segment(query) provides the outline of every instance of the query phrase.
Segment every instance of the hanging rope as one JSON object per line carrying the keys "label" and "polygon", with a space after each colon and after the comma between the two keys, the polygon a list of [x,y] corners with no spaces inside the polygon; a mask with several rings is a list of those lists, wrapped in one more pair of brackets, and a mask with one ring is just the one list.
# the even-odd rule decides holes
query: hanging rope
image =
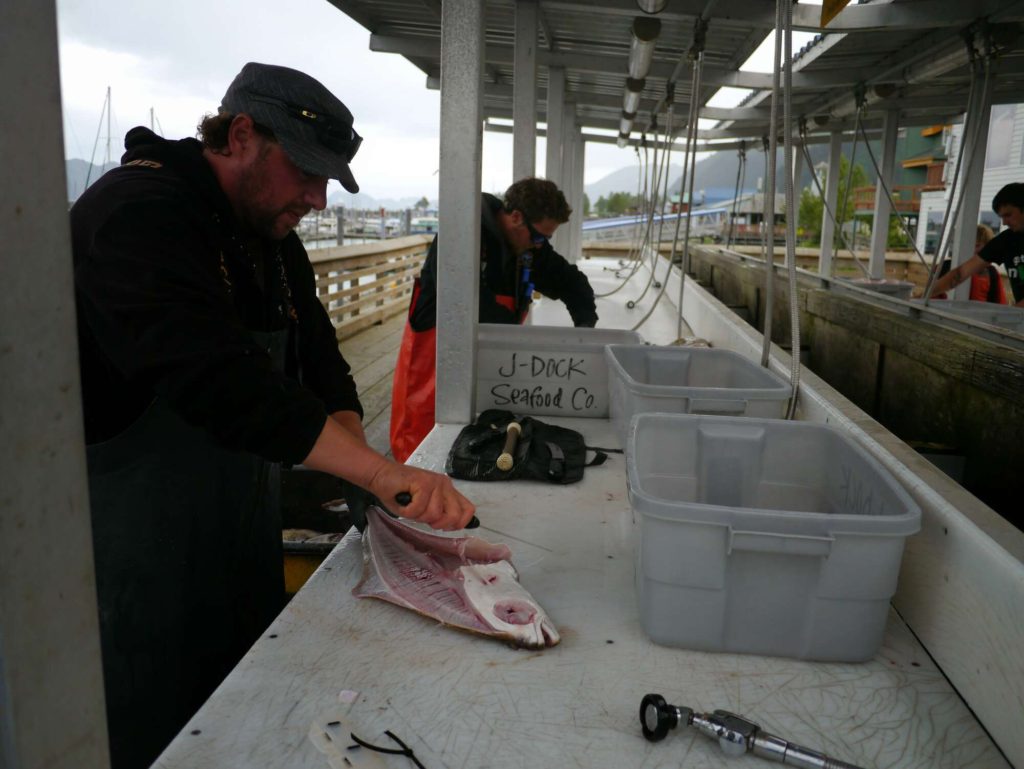
{"label": "hanging rope", "polygon": [[[695,147],[697,131],[697,120],[699,112],[698,102],[701,77],[701,56],[707,23],[698,17],[695,30],[694,43],[688,53],[693,63],[691,74],[690,102],[688,113],[687,130],[682,169],[683,173],[680,180],[680,202],[668,264],[668,270],[660,291],[653,304],[632,329],[636,330],[650,318],[665,292],[678,249],[679,234],[682,218],[683,191],[689,182],[691,204],[692,200],[693,159],[695,155]],[[682,306],[683,282],[686,266],[684,243],[684,257],[680,269],[680,288],[677,339],[682,338]],[[687,230],[691,217],[691,212],[687,211]]]}
{"label": "hanging rope", "polygon": [[746,150],[742,141],[738,150],[738,164],[736,182],[732,207],[726,241],[726,248],[731,248],[732,237],[739,199],[740,191],[744,183],[746,156]]}
{"label": "hanging rope", "polygon": [[[664,219],[664,204],[667,197],[668,183],[668,165],[666,161],[670,158],[671,138],[671,132],[673,116],[673,111],[670,106],[667,112],[667,122],[666,131],[664,135],[666,147],[660,168],[660,173],[656,179],[654,187],[655,192],[652,203],[647,236],[644,244],[644,248],[651,262],[648,280],[639,296],[627,302],[627,308],[632,309],[645,297],[652,284],[656,282],[655,270],[657,266],[658,250],[650,248],[650,233],[655,212],[659,212],[659,248],[660,246],[660,229]],[[657,189],[660,185],[664,189],[661,196],[657,196]]]}
{"label": "hanging rope", "polygon": [[791,380],[792,392],[787,411],[787,419],[795,419],[799,391],[801,334],[797,290],[795,245],[796,241],[796,213],[793,153],[792,108],[792,3],[787,0],[778,0],[779,5],[784,5],[784,25],[785,75],[783,127],[784,131],[784,159],[786,170],[785,184],[786,216],[786,260],[788,268],[788,286],[790,315],[791,359]]}
{"label": "hanging rope", "polygon": [[[805,160],[811,172],[811,177],[819,196],[822,200],[824,207],[843,246],[850,254],[856,264],[866,276],[870,276],[870,269],[862,263],[855,252],[849,245],[844,233],[837,227],[837,218],[834,211],[829,205],[818,176],[814,168],[812,159],[806,146],[806,125],[801,125],[801,145]],[[830,169],[830,173],[838,173],[839,169]]]}
{"label": "hanging rope", "polygon": [[777,144],[778,107],[780,88],[780,64],[782,39],[780,33],[784,23],[783,0],[776,0],[775,40],[773,66],[772,93],[768,139],[768,153],[767,182],[764,190],[763,211],[765,236],[764,240],[765,278],[765,312],[761,361],[761,367],[768,367],[772,334],[774,303],[774,230]]}
{"label": "hanging rope", "polygon": [[[644,220],[643,227],[637,226],[635,231],[636,247],[636,259],[630,272],[618,287],[608,292],[596,296],[603,297],[612,295],[622,289],[636,273],[646,258],[647,245],[649,241],[652,226],[654,206],[653,197],[655,193],[648,194],[648,179],[651,179],[651,189],[655,190],[657,186],[658,153],[657,133],[654,137],[653,159],[647,160],[647,144],[645,132],[641,141],[644,148],[645,169],[643,187],[643,196],[641,200],[641,211],[640,215]],[[656,130],[656,122],[652,123]]]}
{"label": "hanging rope", "polygon": [[[693,218],[693,209],[695,177],[697,128],[699,114],[698,102],[704,56],[704,35],[707,25],[705,21],[699,37],[700,46],[696,53],[693,72],[693,89],[691,102],[692,112],[690,139],[688,145],[689,172],[687,201],[688,205],[683,246],[682,262],[680,268],[680,281],[678,307],[677,340],[682,339],[684,289],[686,276],[690,267],[689,254],[691,226]],[[702,23],[702,19],[698,19],[698,26]],[[676,248],[673,244],[673,254]]]}
{"label": "hanging rope", "polygon": [[[854,162],[857,158],[857,143],[860,138],[859,134],[860,118],[864,110],[863,92],[859,91],[857,98],[857,112],[854,118],[853,135],[853,145],[850,149],[850,169],[846,176],[846,187],[843,192],[843,203],[839,208],[838,215],[841,217],[836,225],[836,231],[842,233],[844,224],[846,224],[846,206],[850,199],[850,190],[853,186],[853,176]],[[857,245],[857,229],[855,220],[852,234],[854,249]],[[836,260],[835,259],[827,276],[832,277],[836,274]],[[871,273],[869,269],[864,272],[868,277]],[[854,250],[850,248],[850,253],[854,254]],[[854,261],[858,258],[854,255]]]}
{"label": "hanging rope", "polygon": [[[596,299],[613,295],[623,288],[636,273],[642,263],[640,248],[643,229],[640,224],[646,206],[647,192],[647,179],[648,167],[646,133],[641,140],[644,151],[642,159],[640,154],[639,147],[634,147],[637,156],[638,166],[637,194],[636,199],[640,208],[631,237],[631,245],[627,258],[627,262],[631,262],[630,272],[620,283],[617,287],[607,292],[595,294]],[[616,278],[621,278],[616,269]]]}
{"label": "hanging rope", "polygon": [[[929,264],[917,247],[915,239],[904,219],[899,213],[896,204],[872,150],[862,123],[860,123],[859,128],[878,180],[878,184],[885,194],[892,210],[896,215],[899,222],[919,259],[927,271]],[[888,223],[875,222],[875,226],[884,226],[888,231]]]}

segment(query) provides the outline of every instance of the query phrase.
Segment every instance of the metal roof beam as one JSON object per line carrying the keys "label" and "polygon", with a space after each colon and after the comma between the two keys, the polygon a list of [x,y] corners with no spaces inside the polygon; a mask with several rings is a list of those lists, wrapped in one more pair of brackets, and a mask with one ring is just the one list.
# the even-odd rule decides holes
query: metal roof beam
{"label": "metal roof beam", "polygon": [[[545,66],[560,66],[573,71],[621,75],[625,79],[628,63],[628,55],[619,56],[584,53],[547,52],[538,51],[538,63]],[[384,53],[394,53],[413,58],[438,60],[441,45],[435,38],[371,34],[369,50]],[[703,85],[719,87],[726,86],[758,90],[771,89],[771,74],[740,72],[705,65],[702,77]],[[812,72],[794,72],[793,79],[794,90],[828,88],[854,85],[865,76],[853,67]],[[514,65],[514,48],[510,45],[489,44],[486,48],[486,60],[489,64]],[[676,65],[663,61],[655,61],[647,78],[668,79],[673,73]]]}
{"label": "metal roof beam", "polygon": [[[821,6],[798,4],[793,6],[793,29],[798,31],[821,32],[867,32],[963,26],[979,18],[1005,12],[1008,6],[1006,0],[916,0],[902,3],[848,5],[824,30],[820,27]],[[770,3],[753,3],[749,0],[718,0],[710,14],[711,21],[730,21],[749,26],[774,27],[774,5]],[[554,11],[633,17],[639,14],[635,0],[593,0],[579,1],[564,0],[544,3],[546,7]],[[691,20],[706,10],[708,0],[675,0],[658,15],[663,20],[684,21]],[[1024,20],[1024,3],[1012,1],[1014,19]]]}
{"label": "metal roof beam", "polygon": [[[701,108],[701,117],[716,120],[731,120],[746,121],[767,120],[769,116],[769,107],[748,108],[740,107],[725,108],[705,106]],[[576,99],[577,103],[589,107],[603,107],[615,110],[621,110],[623,101],[622,96],[575,89],[566,93]],[[493,99],[507,99],[510,105],[513,95],[513,87],[506,85],[497,85],[487,84],[484,90],[485,97]],[[661,99],[645,92],[641,97],[640,112],[650,111]],[[546,97],[546,88],[537,88],[537,101],[542,104]],[[680,106],[684,102],[675,102]]]}
{"label": "metal roof beam", "polygon": [[538,1],[537,16],[538,25],[543,34],[545,45],[549,52],[555,52],[557,45],[550,24],[539,2]]}
{"label": "metal roof beam", "polygon": [[[715,142],[697,141],[697,152],[709,152],[735,150],[743,148],[749,151],[761,151],[761,139],[746,138]],[[616,144],[619,137],[605,134],[583,133],[582,136],[585,142],[604,144]],[[495,133],[512,134],[513,126],[486,121],[484,127],[487,132]],[[829,142],[831,134],[809,134],[807,144],[823,144]],[[866,129],[869,138],[877,138],[880,127],[873,125]],[[682,151],[685,147],[685,142],[677,139],[671,143],[673,151]],[[667,146],[663,140],[655,141],[648,137],[648,145],[653,147],[656,143],[660,150]],[[639,138],[630,139],[630,145],[639,145]],[[546,136],[545,129],[538,129],[538,137]],[[852,131],[854,125],[850,123],[844,130]],[[843,128],[835,129],[842,134]]]}

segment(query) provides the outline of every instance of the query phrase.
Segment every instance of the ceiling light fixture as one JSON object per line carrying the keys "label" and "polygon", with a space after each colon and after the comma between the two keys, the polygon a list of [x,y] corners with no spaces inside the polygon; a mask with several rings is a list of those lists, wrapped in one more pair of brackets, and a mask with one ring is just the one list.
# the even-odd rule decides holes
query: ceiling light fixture
{"label": "ceiling light fixture", "polygon": [[628,77],[624,94],[623,112],[635,114],[638,110],[640,101],[640,95],[645,85],[643,78],[639,80]]}
{"label": "ceiling light fixture", "polygon": [[637,5],[641,11],[650,14],[656,14],[661,12],[666,6],[668,0],[637,0]]}

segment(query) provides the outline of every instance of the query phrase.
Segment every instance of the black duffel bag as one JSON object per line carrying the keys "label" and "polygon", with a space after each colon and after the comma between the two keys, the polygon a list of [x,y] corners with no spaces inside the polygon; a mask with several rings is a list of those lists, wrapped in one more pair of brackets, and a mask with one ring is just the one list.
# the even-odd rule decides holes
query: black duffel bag
{"label": "black duffel bag", "polygon": [[[466,426],[457,437],[447,457],[446,473],[454,478],[478,481],[499,481],[520,479],[539,480],[560,484],[568,484],[581,480],[585,467],[599,465],[605,462],[609,449],[589,448],[579,432],[543,422],[533,417],[516,415],[505,410],[491,409],[481,413],[474,424]],[[512,455],[512,466],[507,470],[499,470],[498,461],[504,450],[509,422],[518,422],[521,430]],[[595,451],[595,458],[588,463],[586,458],[588,450]]]}

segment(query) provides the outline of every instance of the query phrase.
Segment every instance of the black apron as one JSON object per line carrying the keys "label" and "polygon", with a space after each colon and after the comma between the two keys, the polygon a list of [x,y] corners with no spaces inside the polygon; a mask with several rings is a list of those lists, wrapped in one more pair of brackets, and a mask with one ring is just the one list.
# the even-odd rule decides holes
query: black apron
{"label": "black apron", "polygon": [[[278,466],[249,453],[224,449],[203,429],[187,424],[159,397],[137,421],[114,439],[87,447],[90,494],[108,724],[113,769],[148,767],[256,640],[284,605]],[[273,332],[251,332],[283,372],[288,328]]]}

